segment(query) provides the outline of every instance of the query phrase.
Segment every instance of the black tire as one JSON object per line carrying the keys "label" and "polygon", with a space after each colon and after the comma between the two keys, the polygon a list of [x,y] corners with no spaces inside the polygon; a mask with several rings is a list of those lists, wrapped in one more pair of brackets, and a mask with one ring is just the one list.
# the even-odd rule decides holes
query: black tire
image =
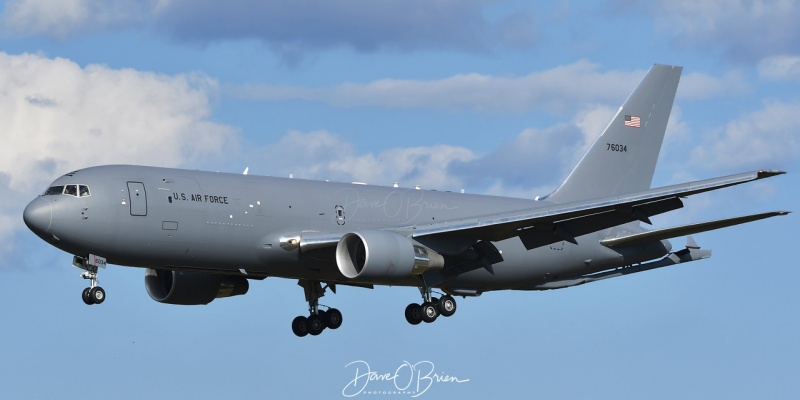
{"label": "black tire", "polygon": [[342,324],[343,320],[342,313],[338,309],[332,308],[326,311],[324,321],[328,328],[335,329],[339,328]]}
{"label": "black tire", "polygon": [[321,320],[327,329],[328,326],[327,322],[328,318],[328,312],[330,311],[323,310],[319,310],[318,309],[317,314],[320,318],[320,319]]}
{"label": "black tire", "polygon": [[88,287],[83,290],[82,295],[82,299],[85,304],[90,305],[91,305],[95,304],[90,296],[90,292],[91,288]]}
{"label": "black tire", "polygon": [[455,299],[451,295],[447,295],[442,297],[438,303],[437,307],[441,315],[447,317],[452,316],[456,312],[457,306]]}
{"label": "black tire", "polygon": [[439,315],[439,311],[436,305],[430,302],[424,302],[421,307],[421,317],[423,321],[427,323],[431,323],[435,321]]}
{"label": "black tire", "polygon": [[106,298],[106,295],[105,290],[98,286],[94,286],[96,287],[90,289],[89,294],[89,296],[94,304],[102,304]]}
{"label": "black tire", "polygon": [[308,334],[315,336],[320,334],[325,328],[325,324],[319,315],[312,315],[307,318],[307,326]]}
{"label": "black tire", "polygon": [[303,316],[297,316],[292,322],[292,330],[295,335],[299,337],[304,337],[309,333],[307,327],[307,318]]}
{"label": "black tire", "polygon": [[406,319],[409,323],[413,325],[417,325],[422,322],[422,318],[421,305],[414,303],[407,305],[405,311],[405,315]]}

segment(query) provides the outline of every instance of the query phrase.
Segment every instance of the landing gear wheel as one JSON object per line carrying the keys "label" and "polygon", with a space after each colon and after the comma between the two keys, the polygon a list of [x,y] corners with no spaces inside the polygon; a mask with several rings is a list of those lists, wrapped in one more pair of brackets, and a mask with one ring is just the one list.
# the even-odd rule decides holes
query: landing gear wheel
{"label": "landing gear wheel", "polygon": [[[301,317],[297,317],[293,323],[293,331],[299,336],[304,336],[308,334],[315,336],[320,334],[327,328],[336,329],[340,327],[342,323],[342,315],[339,310],[323,305],[319,305],[319,298],[323,296],[329,287],[335,294],[336,288],[334,283],[326,283],[323,288],[322,283],[324,282],[300,279],[297,284],[304,289],[305,295],[305,299],[308,304],[308,317],[302,317],[302,325],[298,321]],[[324,307],[324,309],[319,308]]]}
{"label": "landing gear wheel", "polygon": [[435,321],[439,315],[439,311],[437,307],[434,303],[430,302],[424,302],[421,307],[421,316],[423,321],[427,323],[431,323]]}
{"label": "landing gear wheel", "polygon": [[320,334],[325,328],[325,324],[319,315],[312,315],[307,318],[307,329],[309,334],[315,336]]}
{"label": "landing gear wheel", "polygon": [[100,287],[99,286],[95,286],[89,290],[89,296],[94,304],[102,304],[106,297],[105,291]]}
{"label": "landing gear wheel", "polygon": [[91,288],[88,287],[83,290],[82,295],[82,299],[85,304],[90,305],[91,305],[95,304],[90,296],[90,292]]}
{"label": "landing gear wheel", "polygon": [[307,318],[302,316],[297,316],[292,322],[292,330],[295,335],[299,337],[305,337],[308,333],[307,322]]}
{"label": "landing gear wheel", "polygon": [[412,303],[407,306],[405,310],[405,317],[408,322],[413,325],[417,325],[421,323],[422,319],[422,315],[421,306],[418,304]]}
{"label": "landing gear wheel", "polygon": [[[104,269],[106,263],[105,258],[90,254],[86,257],[76,256],[73,257],[73,265],[85,271],[80,274],[81,278],[91,281],[89,287],[84,289],[82,293],[82,300],[88,305],[103,303],[106,297],[105,291],[102,288],[98,286],[98,265],[102,265]],[[93,260],[91,264],[89,263],[89,259]]]}
{"label": "landing gear wheel", "polygon": [[340,327],[343,321],[341,312],[338,309],[332,308],[325,312],[323,319],[328,328],[332,329],[336,329]]}
{"label": "landing gear wheel", "polygon": [[437,305],[438,310],[442,316],[448,317],[453,315],[456,311],[457,307],[455,299],[451,295],[446,295],[440,299]]}

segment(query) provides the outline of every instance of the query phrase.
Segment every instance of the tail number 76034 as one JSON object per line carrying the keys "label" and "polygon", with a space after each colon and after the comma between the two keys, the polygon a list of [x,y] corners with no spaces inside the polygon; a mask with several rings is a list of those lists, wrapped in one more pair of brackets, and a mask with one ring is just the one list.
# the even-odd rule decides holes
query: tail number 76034
{"label": "tail number 76034", "polygon": [[623,152],[627,152],[627,145],[608,143],[607,144],[607,151]]}

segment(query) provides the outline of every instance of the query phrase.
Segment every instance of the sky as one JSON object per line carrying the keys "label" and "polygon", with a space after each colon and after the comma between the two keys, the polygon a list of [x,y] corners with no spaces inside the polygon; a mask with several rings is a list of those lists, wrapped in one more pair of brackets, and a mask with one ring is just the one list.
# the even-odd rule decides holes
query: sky
{"label": "sky", "polygon": [[419,379],[418,398],[651,398],[795,399],[800,395],[800,300],[794,247],[799,233],[795,214],[697,235],[695,241],[714,252],[711,259],[556,291],[487,293],[477,298],[459,299],[457,315],[414,327],[402,317],[406,304],[420,301],[415,287],[340,288],[319,301],[343,311],[343,327],[316,337],[296,338],[290,330],[291,319],[307,311],[302,289],[293,281],[274,278],[253,282],[247,295],[217,300],[203,307],[158,304],[146,295],[142,269],[111,266],[99,274],[108,297],[103,305],[85,306],[79,296],[86,283],[67,255],[37,238],[22,223],[22,209],[56,178],[71,170],[94,165],[125,163],[254,174],[402,186],[532,198],[556,187],[653,63],[681,65],[684,70],[654,179],[654,187],[766,168],[790,171],[787,175],[689,198],[684,209],[654,219],[655,228],[774,210],[797,211],[800,126],[800,4],[792,1],[618,0],[532,2],[497,0],[301,0],[292,2],[184,0],[8,0],[0,13],[0,279],[6,282],[0,294],[0,388],[3,398],[68,399],[95,395],[118,399],[165,398],[410,398],[399,381],[354,381],[365,370],[408,378],[408,371],[452,377],[448,382]]}

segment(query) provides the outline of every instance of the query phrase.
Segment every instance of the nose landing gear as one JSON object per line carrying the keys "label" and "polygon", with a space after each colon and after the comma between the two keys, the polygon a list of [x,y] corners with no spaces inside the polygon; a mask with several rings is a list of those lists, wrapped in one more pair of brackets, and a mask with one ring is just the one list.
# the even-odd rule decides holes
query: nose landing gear
{"label": "nose landing gear", "polygon": [[73,259],[73,266],[85,270],[81,275],[81,278],[90,280],[90,286],[84,289],[82,293],[82,300],[88,305],[104,303],[106,296],[104,289],[98,285],[98,268],[105,268],[106,262],[105,258],[90,254],[87,258],[76,256]]}

